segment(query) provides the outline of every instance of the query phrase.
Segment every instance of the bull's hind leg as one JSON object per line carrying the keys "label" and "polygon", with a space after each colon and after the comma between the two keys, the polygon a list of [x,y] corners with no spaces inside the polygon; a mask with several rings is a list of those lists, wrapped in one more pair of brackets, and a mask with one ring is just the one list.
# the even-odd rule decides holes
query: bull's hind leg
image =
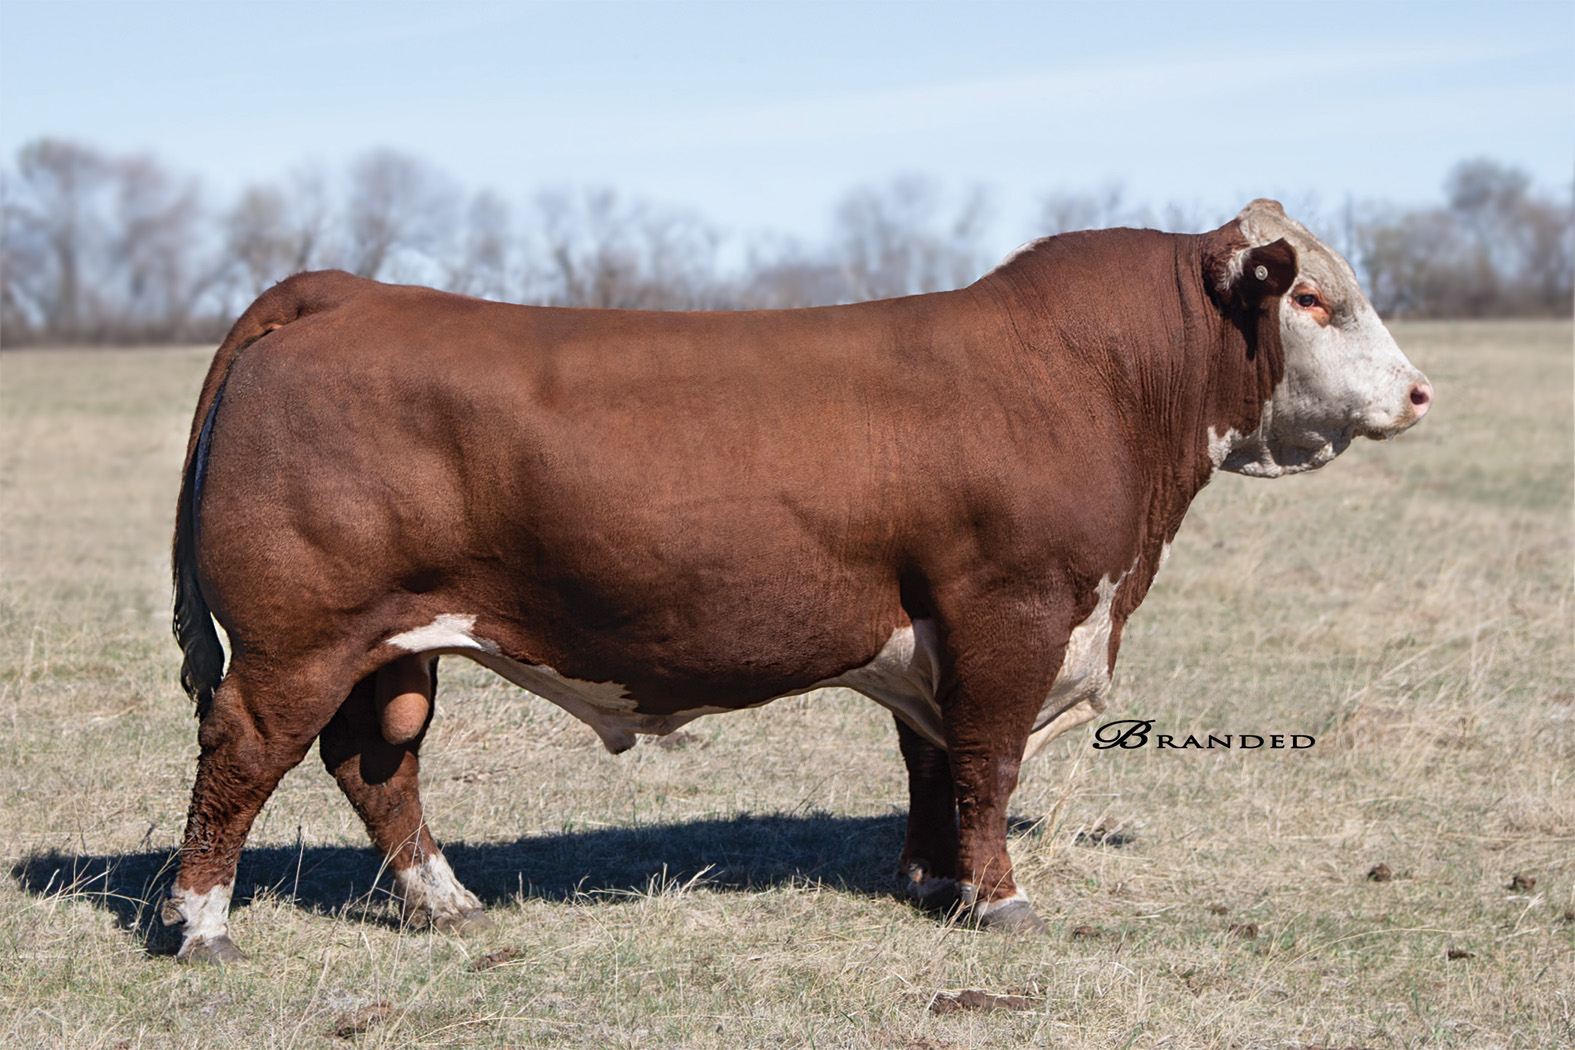
{"label": "bull's hind leg", "polygon": [[928,908],[949,909],[959,901],[955,880],[958,839],[955,794],[949,759],[945,751],[931,743],[899,718],[895,718],[901,752],[908,772],[910,804],[905,841],[899,867],[900,874],[906,878],[908,897]]}
{"label": "bull's hind leg", "polygon": [[182,943],[177,957],[184,961],[232,961],[244,958],[229,935],[227,918],[238,859],[253,821],[285,772],[304,758],[333,705],[300,700],[311,690],[281,686],[273,679],[266,685],[248,678],[244,669],[232,668],[216,690],[198,731],[200,754],[175,884],[161,914],[165,923],[182,925]]}
{"label": "bull's hind leg", "polygon": [[[405,920],[416,925],[430,924],[441,930],[465,931],[490,925],[479,900],[458,881],[425,824],[418,783],[419,751],[430,716],[436,669],[429,658],[411,655],[360,681],[321,733],[319,749],[323,761],[363,821],[375,846],[383,855],[393,877]],[[414,698],[424,689],[427,705],[419,721],[403,728],[388,718],[388,695],[379,696],[381,678],[381,693]],[[391,690],[390,681],[400,684]]]}

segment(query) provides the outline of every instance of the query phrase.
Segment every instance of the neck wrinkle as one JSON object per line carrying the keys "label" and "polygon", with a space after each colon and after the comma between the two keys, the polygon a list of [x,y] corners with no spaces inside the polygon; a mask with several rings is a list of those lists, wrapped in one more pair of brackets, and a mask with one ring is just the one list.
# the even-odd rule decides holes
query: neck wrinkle
{"label": "neck wrinkle", "polygon": [[1240,380],[1234,362],[1246,363],[1246,343],[1238,329],[1226,319],[1205,281],[1206,236],[1177,236],[1173,239],[1170,280],[1164,285],[1172,298],[1165,308],[1177,327],[1168,343],[1162,378],[1151,396],[1134,399],[1135,428],[1162,435],[1166,453],[1148,470],[1146,511],[1137,565],[1116,595],[1110,656],[1112,669],[1122,626],[1147,593],[1193,499],[1212,478],[1216,468],[1209,452],[1211,426],[1221,435],[1239,418],[1226,409]]}

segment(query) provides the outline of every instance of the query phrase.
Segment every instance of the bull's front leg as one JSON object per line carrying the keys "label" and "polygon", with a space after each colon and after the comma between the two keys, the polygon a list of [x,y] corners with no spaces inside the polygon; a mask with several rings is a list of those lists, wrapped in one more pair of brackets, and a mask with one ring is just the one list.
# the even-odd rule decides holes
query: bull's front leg
{"label": "bull's front leg", "polygon": [[958,898],[970,919],[981,927],[1028,933],[1042,932],[1045,926],[1014,879],[1012,862],[1007,850],[1008,805],[1017,782],[1026,743],[1062,659],[1065,643],[1041,647],[1023,643],[1036,635],[1011,632],[995,636],[1015,639],[1018,648],[1004,652],[1001,647],[960,645],[940,698],[958,816],[956,874]]}

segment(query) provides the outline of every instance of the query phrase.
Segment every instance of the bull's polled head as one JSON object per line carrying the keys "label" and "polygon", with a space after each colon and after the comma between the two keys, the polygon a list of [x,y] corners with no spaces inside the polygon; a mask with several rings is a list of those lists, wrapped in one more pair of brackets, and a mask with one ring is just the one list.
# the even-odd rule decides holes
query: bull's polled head
{"label": "bull's polled head", "polygon": [[1277,334],[1283,356],[1283,374],[1262,406],[1261,423],[1249,433],[1220,435],[1215,450],[1223,469],[1262,478],[1315,469],[1337,456],[1355,437],[1390,438],[1412,426],[1429,410],[1434,392],[1426,377],[1406,359],[1363,292],[1348,262],[1287,215],[1277,202],[1260,199],[1249,204],[1232,223],[1245,247],[1236,247],[1216,276],[1219,293],[1233,301],[1277,296],[1277,310],[1264,313],[1266,321],[1277,314]]}

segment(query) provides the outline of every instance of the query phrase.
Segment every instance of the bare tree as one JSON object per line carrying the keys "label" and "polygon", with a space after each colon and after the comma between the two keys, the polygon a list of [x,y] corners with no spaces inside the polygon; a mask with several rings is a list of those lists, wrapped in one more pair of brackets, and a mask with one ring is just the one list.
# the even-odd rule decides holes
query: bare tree
{"label": "bare tree", "polygon": [[1570,199],[1537,196],[1526,173],[1486,159],[1473,159],[1455,166],[1445,180],[1446,207],[1403,210],[1390,207],[1370,207],[1368,216],[1357,224],[1358,253],[1375,307],[1384,313],[1402,316],[1473,317],[1538,314],[1567,316],[1572,310],[1572,273],[1575,269],[1571,238],[1575,225]]}
{"label": "bare tree", "polygon": [[349,268],[359,275],[375,278],[389,270],[398,270],[400,275],[422,276],[422,271],[432,271],[454,229],[456,190],[445,176],[419,159],[385,148],[365,154],[352,163],[345,223]]}
{"label": "bare tree", "polygon": [[149,155],[113,157],[77,143],[46,139],[25,145],[18,156],[16,173],[4,179],[4,270],[0,277],[5,339],[30,338],[51,342],[128,341],[174,338],[184,334],[201,297],[212,287],[218,269],[204,246],[204,215],[196,182],[175,176]]}
{"label": "bare tree", "polygon": [[1495,233],[1501,233],[1507,223],[1511,223],[1525,201],[1531,186],[1531,178],[1524,172],[1501,164],[1488,158],[1474,158],[1457,163],[1445,178],[1446,202],[1476,240],[1489,241]]}
{"label": "bare tree", "polygon": [[867,186],[853,189],[836,208],[837,232],[833,251],[846,280],[848,300],[870,299],[950,289],[973,281],[985,267],[980,244],[989,209],[987,196],[981,188],[972,189],[955,207],[950,206],[936,184],[922,176],[907,175],[880,187]]}
{"label": "bare tree", "polygon": [[111,272],[106,275],[106,298],[100,323],[120,338],[153,339],[182,337],[200,297],[213,287],[224,267],[201,257],[203,208],[196,181],[177,177],[148,155],[120,159],[113,168],[116,187],[113,228],[108,247]]}
{"label": "bare tree", "polygon": [[40,231],[24,200],[18,174],[9,168],[0,169],[0,345],[9,346],[38,340],[42,335],[47,299],[45,264],[47,248],[40,236]]}
{"label": "bare tree", "polygon": [[1526,230],[1525,244],[1527,271],[1523,276],[1522,287],[1529,299],[1522,312],[1568,317],[1575,311],[1575,242],[1575,194],[1567,193],[1564,201],[1552,197],[1525,201],[1522,212]]}
{"label": "bare tree", "polygon": [[331,219],[330,202],[322,175],[309,171],[299,171],[282,184],[255,184],[247,188],[223,219],[225,251],[241,272],[244,292],[249,299],[290,274],[331,264],[329,238]]}
{"label": "bare tree", "polygon": [[102,200],[112,167],[107,157],[88,147],[64,140],[43,139],[24,146],[18,156],[16,177],[5,180],[5,298],[12,313],[13,328],[23,316],[32,327],[53,341],[72,341],[82,337],[88,276],[84,271],[104,255],[106,235]]}
{"label": "bare tree", "polygon": [[457,293],[492,299],[503,299],[509,293],[509,253],[511,241],[511,217],[507,204],[492,191],[484,190],[473,196],[467,210],[462,244],[448,264],[446,288]]}
{"label": "bare tree", "polygon": [[1462,283],[1469,288],[1474,282],[1462,279],[1455,262],[1461,254],[1459,231],[1442,208],[1383,215],[1358,227],[1359,258],[1365,273],[1365,288],[1375,308],[1384,316],[1425,316],[1433,314],[1443,302],[1453,301],[1462,314],[1467,311],[1459,299]]}
{"label": "bare tree", "polygon": [[287,226],[287,205],[283,192],[273,186],[255,185],[247,188],[237,202],[224,216],[226,252],[244,272],[246,285],[250,295],[255,296],[290,272],[288,268],[293,253]]}
{"label": "bare tree", "polygon": [[24,243],[24,216],[16,200],[16,175],[7,167],[0,170],[0,346],[15,345],[36,339],[36,329],[31,316],[28,284],[30,253]]}
{"label": "bare tree", "polygon": [[[989,202],[981,189],[957,197],[916,175],[852,190],[836,205],[832,237],[823,245],[755,242],[737,273],[719,271],[719,233],[698,215],[622,197],[610,189],[542,194],[517,226],[505,201],[486,189],[467,197],[436,168],[388,149],[365,154],[350,165],[342,199],[330,193],[324,176],[307,173],[249,187],[214,221],[204,207],[199,185],[147,156],[114,156],[74,142],[46,138],[27,144],[0,173],[0,342],[116,342],[204,336],[233,317],[237,292],[249,298],[293,271],[341,264],[365,275],[435,284],[464,294],[568,305],[657,309],[789,307],[892,296],[956,287],[974,279],[989,263],[980,249]],[[1569,315],[1575,307],[1575,201],[1571,186],[1544,193],[1521,170],[1479,157],[1459,163],[1445,178],[1442,204],[1411,209],[1347,201],[1338,213],[1320,214],[1312,194],[1286,200],[1287,208],[1350,258],[1382,313],[1415,316]],[[1038,232],[1048,234],[1116,225],[1155,225],[1155,212],[1130,203],[1119,183],[1088,192],[1058,192],[1043,198]],[[1201,207],[1169,204],[1157,224],[1174,231],[1202,231],[1221,221]]]}
{"label": "bare tree", "polygon": [[1127,204],[1125,187],[1120,182],[1109,182],[1093,191],[1054,191],[1044,197],[1040,215],[1041,236],[1050,236],[1065,232],[1126,226],[1145,227],[1154,225],[1152,217],[1146,208],[1131,207]]}
{"label": "bare tree", "polygon": [[715,271],[718,236],[712,228],[690,212],[660,209],[639,201],[626,202],[609,188],[576,193],[557,192],[540,195],[535,202],[540,239],[536,261],[528,279],[530,298],[549,304],[638,309],[694,309],[716,305],[718,293]]}
{"label": "bare tree", "polygon": [[843,266],[827,252],[810,249],[798,242],[788,241],[755,245],[751,248],[745,269],[736,282],[732,305],[738,308],[759,309],[797,308],[846,302],[851,298]]}
{"label": "bare tree", "polygon": [[1563,305],[1569,287],[1571,211],[1568,203],[1533,196],[1530,176],[1487,158],[1473,158],[1454,166],[1445,181],[1446,198],[1470,246],[1471,269],[1491,274],[1494,312],[1568,312]]}

